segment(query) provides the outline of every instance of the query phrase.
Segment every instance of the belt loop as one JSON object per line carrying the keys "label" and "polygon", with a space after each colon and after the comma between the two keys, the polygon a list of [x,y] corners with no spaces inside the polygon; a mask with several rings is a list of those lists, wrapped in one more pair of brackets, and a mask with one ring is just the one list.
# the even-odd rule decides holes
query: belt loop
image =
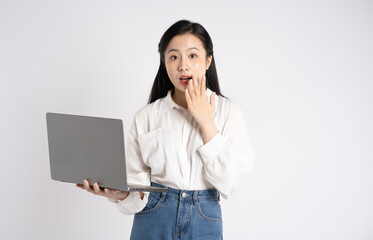
{"label": "belt loop", "polygon": [[193,202],[196,207],[198,203],[198,197],[197,199],[198,195],[198,191],[194,191],[193,194]]}
{"label": "belt loop", "polygon": [[163,202],[166,196],[166,192],[162,192],[161,195],[160,202]]}
{"label": "belt loop", "polygon": [[220,201],[220,193],[221,192],[217,191],[218,201]]}

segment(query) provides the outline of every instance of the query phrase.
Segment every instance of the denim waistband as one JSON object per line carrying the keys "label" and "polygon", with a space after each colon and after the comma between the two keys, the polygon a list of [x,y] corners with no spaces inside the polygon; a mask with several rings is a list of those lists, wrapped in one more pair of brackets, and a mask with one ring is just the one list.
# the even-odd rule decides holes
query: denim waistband
{"label": "denim waistband", "polygon": [[193,201],[200,200],[220,200],[220,196],[219,192],[215,189],[203,190],[194,190],[196,191],[190,190],[182,190],[169,187],[153,182],[151,182],[151,186],[160,187],[165,187],[169,190],[166,192],[162,192],[164,193],[158,192],[152,192],[151,195],[158,195],[159,197],[164,199],[166,197],[183,200],[195,200]]}

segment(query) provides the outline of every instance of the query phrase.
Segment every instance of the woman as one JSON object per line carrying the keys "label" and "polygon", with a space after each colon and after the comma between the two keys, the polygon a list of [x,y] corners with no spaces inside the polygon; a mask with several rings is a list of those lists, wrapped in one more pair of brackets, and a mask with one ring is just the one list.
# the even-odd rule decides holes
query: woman
{"label": "woman", "polygon": [[240,108],[222,95],[220,91],[213,53],[213,45],[208,33],[200,24],[182,20],[172,25],[163,35],[159,44],[160,64],[151,92],[148,104],[136,113],[127,140],[126,151],[128,182],[134,184],[168,187],[168,193],[132,193],[107,189],[101,190],[96,182],[92,188],[86,179],[80,187],[98,195],[103,196],[116,203],[119,210],[125,214],[135,214],[131,238],[144,240],[149,239],[222,239],[222,219],[220,205],[220,194],[226,199],[253,167],[254,155]]}

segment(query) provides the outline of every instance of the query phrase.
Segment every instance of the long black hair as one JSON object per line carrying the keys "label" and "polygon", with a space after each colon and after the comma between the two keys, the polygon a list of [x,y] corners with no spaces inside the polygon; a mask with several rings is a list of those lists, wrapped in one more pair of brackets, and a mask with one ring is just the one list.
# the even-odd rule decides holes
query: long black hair
{"label": "long black hair", "polygon": [[191,22],[186,20],[180,20],[172,25],[163,35],[158,45],[158,51],[160,55],[160,63],[159,68],[152,87],[151,92],[148,103],[151,103],[157,100],[166,96],[169,90],[174,88],[174,87],[168,76],[165,65],[165,60],[164,53],[169,43],[174,36],[189,33],[193,34],[201,40],[206,50],[206,57],[212,56],[212,60],[210,65],[206,73],[206,83],[207,87],[217,94],[224,97],[221,93],[219,86],[218,78],[213,53],[213,44],[211,39],[208,33],[203,26],[198,23]]}

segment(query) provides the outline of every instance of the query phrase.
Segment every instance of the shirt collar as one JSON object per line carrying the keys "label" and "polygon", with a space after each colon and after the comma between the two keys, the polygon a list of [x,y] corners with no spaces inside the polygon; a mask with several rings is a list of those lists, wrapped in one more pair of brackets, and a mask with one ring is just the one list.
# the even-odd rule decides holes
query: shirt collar
{"label": "shirt collar", "polygon": [[[172,90],[173,89],[170,89],[167,94],[167,96],[162,98],[160,102],[159,113],[160,114],[161,114],[170,110],[173,108],[176,108],[181,110],[185,110],[184,108],[178,105],[173,101],[171,96]],[[213,92],[208,88],[206,88],[206,96],[209,102],[210,98],[210,97]],[[218,96],[215,96],[215,108],[214,113],[216,110],[218,100]]]}

